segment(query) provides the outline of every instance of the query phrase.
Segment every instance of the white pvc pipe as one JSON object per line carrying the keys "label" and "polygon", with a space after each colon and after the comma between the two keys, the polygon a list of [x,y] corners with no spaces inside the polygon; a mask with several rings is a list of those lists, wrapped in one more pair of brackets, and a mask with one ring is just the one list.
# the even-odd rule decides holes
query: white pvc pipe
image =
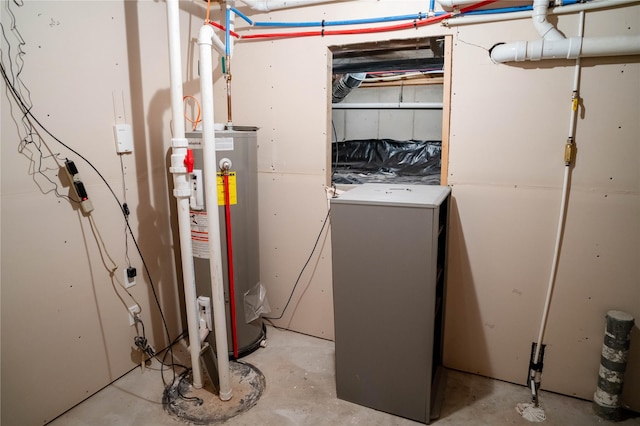
{"label": "white pvc pipe", "polygon": [[[579,84],[580,78],[581,62],[580,57],[577,57],[574,69],[574,78],[572,92],[572,97],[575,98],[575,105],[572,106],[573,110],[570,116],[569,129],[569,137],[572,141],[574,139],[575,131],[575,126],[577,115],[577,110],[579,102]],[[584,30],[585,12],[581,11],[579,16],[578,29],[578,34],[581,38],[584,34]]]}
{"label": "white pvc pipe", "polygon": [[435,0],[444,8],[453,8],[457,6],[462,6],[479,3],[478,2],[478,0]]}
{"label": "white pvc pipe", "polygon": [[552,263],[542,317],[535,351],[533,361],[534,364],[538,363],[541,351],[544,333],[546,326],[548,315],[557,269],[559,257],[559,253],[562,240],[562,236],[564,228],[564,220],[568,191],[568,186],[570,171],[570,166],[566,164],[565,169],[562,190],[560,211]]}
{"label": "white pvc pipe", "polygon": [[449,27],[467,25],[492,22],[506,21],[520,19],[531,19],[531,11],[517,11],[519,12],[514,12],[480,15],[472,15],[456,17],[442,20],[442,26]]}
{"label": "white pvc pipe", "polygon": [[188,145],[185,135],[181,63],[179,12],[178,0],[167,0],[167,15],[169,39],[170,71],[170,86],[173,129],[171,164],[170,170],[173,175],[174,189],[173,193],[177,200],[178,222],[185,302],[192,368],[193,384],[194,388],[203,388],[202,374],[199,360],[200,354],[199,326],[191,236],[189,198],[191,194],[191,188],[187,171],[184,162],[187,152]]}
{"label": "white pvc pipe", "polygon": [[226,50],[225,45],[215,33],[213,33],[212,40],[213,44],[213,48],[222,56],[225,56],[226,52]]}
{"label": "white pvc pipe", "polygon": [[[640,54],[640,35],[633,36],[593,37],[583,39],[581,57],[615,56],[635,55]],[[606,55],[602,54],[606,51]]]}
{"label": "white pvc pipe", "polygon": [[200,72],[202,104],[202,134],[205,189],[205,204],[208,216],[208,223],[209,255],[212,291],[212,305],[218,364],[219,386],[219,396],[222,401],[227,401],[232,398],[233,394],[230,384],[230,380],[224,288],[222,265],[217,186],[217,165],[215,147],[214,112],[212,53],[212,49],[214,33],[211,25],[203,25],[200,30],[198,40],[200,59]]}
{"label": "white pvc pipe", "polygon": [[640,54],[640,36],[629,36],[597,37],[585,38],[581,35],[577,37],[566,38],[546,19],[547,9],[547,0],[534,0],[532,19],[534,26],[541,35],[541,39],[532,41],[520,41],[496,45],[491,50],[491,60],[500,63],[513,61],[517,62],[529,60],[535,61],[545,59],[575,59],[582,56],[595,57],[633,55]]}
{"label": "white pvc pipe", "polygon": [[[448,19],[442,21],[442,25],[447,27],[465,25],[521,19],[527,19],[531,18],[531,11],[521,11],[495,14],[462,16]],[[640,0],[593,0],[586,3],[578,3],[571,5],[556,7],[547,11],[547,15],[559,15],[573,13],[577,12],[632,5],[636,3],[640,3]]]}
{"label": "white pvc pipe", "polygon": [[[561,199],[561,203],[554,251],[553,258],[543,312],[541,320],[536,348],[532,362],[536,365],[539,361],[550,305],[558,265],[563,231],[564,233],[565,211],[567,202],[571,162],[571,158],[565,160],[565,167]],[[574,144],[575,127],[575,121],[577,114],[577,107],[581,64],[580,57],[577,57],[574,72],[574,76],[572,88],[572,104],[574,98],[576,103],[572,108],[569,123],[569,131],[568,142]],[[580,11],[578,37],[582,38],[584,34],[584,11]]]}
{"label": "white pvc pipe", "polygon": [[443,103],[434,102],[432,103],[420,102],[382,103],[379,102],[375,103],[332,103],[332,109],[416,109],[414,110],[423,109],[443,109]]}
{"label": "white pvc pipe", "polygon": [[575,59],[579,57],[596,57],[613,56],[636,55],[640,54],[640,36],[615,36],[611,37],[591,37],[587,38],[573,37],[561,40],[539,40],[514,42],[495,46],[491,52],[491,59],[495,62],[501,63],[514,61],[519,62],[529,60],[535,61],[545,59]]}
{"label": "white pvc pipe", "polygon": [[346,1],[344,0],[240,0],[254,10],[263,11],[269,11],[287,8],[315,5],[316,4],[326,3],[340,1]]}
{"label": "white pvc pipe", "polygon": [[549,40],[561,40],[565,38],[547,19],[548,0],[534,0],[533,7],[532,20],[535,27],[542,39]]}

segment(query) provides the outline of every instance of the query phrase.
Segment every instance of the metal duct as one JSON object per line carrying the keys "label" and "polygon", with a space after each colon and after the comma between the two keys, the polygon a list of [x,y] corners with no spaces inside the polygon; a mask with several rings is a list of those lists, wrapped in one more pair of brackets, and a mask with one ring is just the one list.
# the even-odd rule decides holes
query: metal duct
{"label": "metal duct", "polygon": [[346,74],[342,75],[339,79],[335,80],[332,87],[332,103],[338,103],[342,101],[353,89],[358,87],[366,77],[366,73],[354,73],[352,74]]}

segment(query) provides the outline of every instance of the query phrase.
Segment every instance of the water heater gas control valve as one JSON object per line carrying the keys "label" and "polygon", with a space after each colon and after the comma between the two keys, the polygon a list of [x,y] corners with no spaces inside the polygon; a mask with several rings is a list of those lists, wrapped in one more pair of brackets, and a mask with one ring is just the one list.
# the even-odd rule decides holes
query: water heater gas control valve
{"label": "water heater gas control valve", "polygon": [[222,158],[219,163],[220,169],[224,171],[228,171],[230,170],[232,166],[232,162],[230,159],[226,158]]}

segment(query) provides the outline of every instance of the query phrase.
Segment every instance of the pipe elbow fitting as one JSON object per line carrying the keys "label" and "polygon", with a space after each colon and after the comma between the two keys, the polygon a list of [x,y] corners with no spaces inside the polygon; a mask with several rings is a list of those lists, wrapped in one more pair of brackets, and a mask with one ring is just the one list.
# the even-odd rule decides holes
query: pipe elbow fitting
{"label": "pipe elbow fitting", "polygon": [[521,62],[526,60],[527,56],[527,41],[518,41],[520,42],[504,43],[499,43],[493,46],[490,50],[490,56],[493,62],[498,63],[513,62],[511,61]]}
{"label": "pipe elbow fitting", "polygon": [[200,29],[198,37],[198,44],[201,45],[207,45],[211,46],[213,43],[213,39],[214,33],[213,29],[210,25],[206,24],[200,28]]}
{"label": "pipe elbow fitting", "polygon": [[541,37],[541,38],[551,40],[560,40],[565,38],[547,19],[548,4],[547,0],[534,0],[532,17],[533,25]]}

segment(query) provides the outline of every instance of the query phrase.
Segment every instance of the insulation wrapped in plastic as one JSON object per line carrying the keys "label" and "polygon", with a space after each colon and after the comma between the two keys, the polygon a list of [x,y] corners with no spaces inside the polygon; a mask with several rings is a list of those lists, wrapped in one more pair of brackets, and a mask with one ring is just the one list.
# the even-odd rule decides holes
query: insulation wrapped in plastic
{"label": "insulation wrapped in plastic", "polygon": [[254,287],[244,293],[244,302],[245,322],[248,324],[258,318],[263,314],[267,314],[271,312],[271,310],[266,295],[266,289],[262,283],[258,282]]}
{"label": "insulation wrapped in plastic", "polygon": [[439,184],[441,164],[441,141],[426,141],[416,140],[400,141],[388,139],[368,139],[366,140],[349,140],[332,144],[333,182],[339,184],[354,184],[369,182],[379,182],[393,180],[397,182],[417,182],[429,184]]}

